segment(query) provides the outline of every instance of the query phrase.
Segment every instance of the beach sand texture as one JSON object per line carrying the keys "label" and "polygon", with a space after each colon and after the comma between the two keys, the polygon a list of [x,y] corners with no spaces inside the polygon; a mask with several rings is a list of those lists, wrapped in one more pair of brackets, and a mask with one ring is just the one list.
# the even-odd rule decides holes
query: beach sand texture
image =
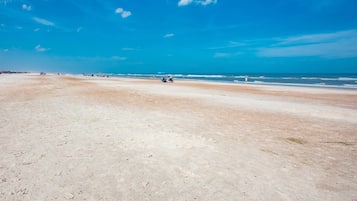
{"label": "beach sand texture", "polygon": [[357,90],[331,89],[300,87],[267,86],[179,81],[172,83],[162,83],[158,80],[141,80],[118,78],[99,78],[72,76],[22,74],[18,75],[0,75],[0,200],[183,200],[275,200],[336,200],[357,201]]}

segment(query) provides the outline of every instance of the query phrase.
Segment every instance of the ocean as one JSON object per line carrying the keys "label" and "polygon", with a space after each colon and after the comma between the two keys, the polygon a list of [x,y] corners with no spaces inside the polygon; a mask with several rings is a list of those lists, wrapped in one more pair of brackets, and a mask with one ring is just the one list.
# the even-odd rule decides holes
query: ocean
{"label": "ocean", "polygon": [[[176,80],[196,80],[209,81],[231,83],[261,84],[266,85],[275,85],[298,86],[305,86],[337,88],[342,88],[357,89],[357,74],[169,74]],[[167,74],[161,73],[155,74],[110,74],[110,76],[121,77],[141,78],[158,79]]]}

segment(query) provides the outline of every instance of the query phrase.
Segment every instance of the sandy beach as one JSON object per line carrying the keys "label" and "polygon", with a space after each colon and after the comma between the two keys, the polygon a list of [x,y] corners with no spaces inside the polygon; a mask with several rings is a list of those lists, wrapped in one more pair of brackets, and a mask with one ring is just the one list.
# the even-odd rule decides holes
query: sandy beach
{"label": "sandy beach", "polygon": [[357,90],[215,83],[188,81],[176,81],[172,83],[162,83],[158,80],[115,78],[103,78],[62,75],[50,75],[21,74],[17,75],[0,75],[0,200],[181,200],[210,200],[214,201],[257,200],[306,200],[357,201]]}

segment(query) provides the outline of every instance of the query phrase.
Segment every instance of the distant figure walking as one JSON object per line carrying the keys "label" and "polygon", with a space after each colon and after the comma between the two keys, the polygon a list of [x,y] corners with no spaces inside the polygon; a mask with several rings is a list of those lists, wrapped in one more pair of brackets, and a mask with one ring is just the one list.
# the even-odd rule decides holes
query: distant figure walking
{"label": "distant figure walking", "polygon": [[248,82],[248,76],[245,76],[245,82]]}

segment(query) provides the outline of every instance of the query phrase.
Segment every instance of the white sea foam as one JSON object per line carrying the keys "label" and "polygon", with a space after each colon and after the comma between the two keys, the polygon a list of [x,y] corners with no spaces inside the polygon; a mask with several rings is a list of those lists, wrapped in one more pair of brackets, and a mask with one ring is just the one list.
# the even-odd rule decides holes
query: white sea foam
{"label": "white sea foam", "polygon": [[222,75],[206,75],[192,74],[188,74],[187,77],[202,78],[223,78],[228,76]]}
{"label": "white sea foam", "polygon": [[[247,76],[233,76],[233,78],[245,78]],[[249,77],[248,76],[248,78],[249,78]]]}
{"label": "white sea foam", "polygon": [[247,78],[256,79],[267,79],[270,77],[260,76],[251,76]]}
{"label": "white sea foam", "polygon": [[353,89],[357,89],[357,83],[356,85],[354,84],[334,85],[328,85],[325,83],[316,83],[312,84],[296,83],[286,83],[270,82],[258,81],[254,81],[252,82],[246,82],[249,84],[254,84],[271,85],[289,86],[296,86],[309,87],[313,87],[330,88],[338,88]]}
{"label": "white sea foam", "polygon": [[354,88],[357,89],[357,84],[344,84],[343,86],[350,88]]}
{"label": "white sea foam", "polygon": [[184,77],[186,75],[180,74],[174,74],[171,76],[176,77]]}
{"label": "white sea foam", "polygon": [[320,78],[320,80],[331,81],[336,81],[340,79],[335,78]]}
{"label": "white sea foam", "polygon": [[357,81],[357,78],[345,77],[339,77],[338,80],[345,81]]}
{"label": "white sea foam", "polygon": [[298,77],[283,77],[279,79],[289,80],[288,79],[290,80],[293,79],[301,79]]}
{"label": "white sea foam", "polygon": [[322,78],[318,77],[301,77],[301,79],[312,80],[319,80]]}

